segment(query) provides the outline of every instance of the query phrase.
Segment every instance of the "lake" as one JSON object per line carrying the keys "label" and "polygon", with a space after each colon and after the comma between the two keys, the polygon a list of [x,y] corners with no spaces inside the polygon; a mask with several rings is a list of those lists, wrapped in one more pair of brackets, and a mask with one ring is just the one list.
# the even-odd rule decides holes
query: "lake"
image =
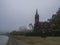
{"label": "lake", "polygon": [[8,40],[8,36],[2,35],[0,35],[0,45],[6,45]]}

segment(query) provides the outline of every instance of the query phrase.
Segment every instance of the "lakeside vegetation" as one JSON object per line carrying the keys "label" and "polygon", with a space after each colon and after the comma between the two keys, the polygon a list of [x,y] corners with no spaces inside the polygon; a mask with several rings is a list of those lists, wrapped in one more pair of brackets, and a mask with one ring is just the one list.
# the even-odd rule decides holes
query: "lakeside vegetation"
{"label": "lakeside vegetation", "polygon": [[60,37],[48,37],[44,38],[31,36],[20,36],[12,35],[14,36],[10,36],[18,40],[21,40],[29,44],[36,44],[49,45],[60,45]]}

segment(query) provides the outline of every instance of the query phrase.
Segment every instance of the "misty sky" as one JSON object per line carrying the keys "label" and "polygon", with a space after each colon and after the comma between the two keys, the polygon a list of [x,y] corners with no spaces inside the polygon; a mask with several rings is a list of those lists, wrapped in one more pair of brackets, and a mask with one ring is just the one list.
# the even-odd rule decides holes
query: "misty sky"
{"label": "misty sky", "polygon": [[31,23],[34,24],[34,18],[36,10],[37,8],[38,10],[38,12],[40,17],[40,21],[47,21],[47,19],[51,18],[53,13],[54,15],[60,6],[60,0],[0,0],[0,31],[5,31],[3,32],[15,30],[16,28],[16,30],[21,26],[27,26]]}

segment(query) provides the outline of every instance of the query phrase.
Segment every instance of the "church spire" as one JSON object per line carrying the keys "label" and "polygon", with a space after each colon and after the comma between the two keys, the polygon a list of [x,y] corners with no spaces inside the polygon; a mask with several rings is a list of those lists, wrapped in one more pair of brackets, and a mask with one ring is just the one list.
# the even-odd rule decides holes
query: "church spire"
{"label": "church spire", "polygon": [[36,10],[35,19],[35,23],[38,23],[39,21],[39,16],[37,8]]}
{"label": "church spire", "polygon": [[36,8],[36,15],[38,15],[38,10]]}
{"label": "church spire", "polygon": [[35,20],[34,29],[35,31],[39,30],[39,17],[38,10],[36,8]]}

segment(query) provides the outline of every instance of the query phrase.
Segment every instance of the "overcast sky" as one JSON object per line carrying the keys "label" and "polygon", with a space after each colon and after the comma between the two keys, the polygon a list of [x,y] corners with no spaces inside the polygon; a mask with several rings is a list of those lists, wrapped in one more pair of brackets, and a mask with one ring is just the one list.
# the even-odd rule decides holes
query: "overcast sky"
{"label": "overcast sky", "polygon": [[28,26],[30,23],[34,24],[34,18],[36,10],[37,8],[38,10],[38,12],[40,17],[40,21],[47,21],[47,19],[51,18],[53,13],[54,15],[60,6],[60,0],[0,0],[0,31],[11,31],[17,29],[21,26]]}

